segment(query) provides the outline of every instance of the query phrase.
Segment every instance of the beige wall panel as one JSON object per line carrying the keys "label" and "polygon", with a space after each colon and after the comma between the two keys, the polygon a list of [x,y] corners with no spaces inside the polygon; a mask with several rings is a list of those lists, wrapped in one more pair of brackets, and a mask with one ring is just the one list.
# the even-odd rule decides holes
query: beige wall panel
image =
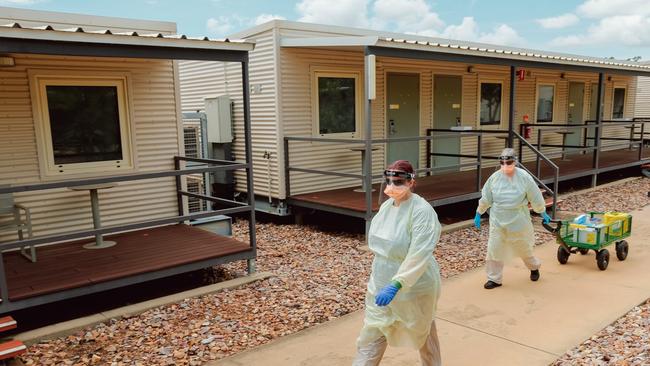
{"label": "beige wall panel", "polygon": [[[0,183],[7,183],[15,185],[41,182],[27,71],[33,68],[45,68],[63,70],[123,71],[129,74],[130,86],[132,138],[134,148],[137,171],[157,171],[173,168],[173,156],[179,154],[178,129],[174,95],[174,83],[172,62],[168,61],[44,56],[30,55],[15,55],[16,67],[4,68],[0,74],[0,129]],[[121,183],[115,188],[99,191],[103,225],[114,225],[176,215],[177,211],[174,180],[170,178]],[[16,200],[32,209],[36,236],[91,228],[90,200],[87,192],[75,192],[65,189],[51,190],[16,194]],[[15,238],[14,234],[3,234],[0,240],[5,241]]]}

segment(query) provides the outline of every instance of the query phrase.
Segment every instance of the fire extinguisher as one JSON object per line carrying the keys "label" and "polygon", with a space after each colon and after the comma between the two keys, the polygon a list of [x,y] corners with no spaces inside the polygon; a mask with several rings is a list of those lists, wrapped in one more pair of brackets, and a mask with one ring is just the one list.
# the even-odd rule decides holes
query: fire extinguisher
{"label": "fire extinguisher", "polygon": [[528,124],[529,120],[529,116],[527,115],[525,115],[523,116],[524,128],[523,132],[525,140],[526,139],[530,139],[532,134],[532,126]]}

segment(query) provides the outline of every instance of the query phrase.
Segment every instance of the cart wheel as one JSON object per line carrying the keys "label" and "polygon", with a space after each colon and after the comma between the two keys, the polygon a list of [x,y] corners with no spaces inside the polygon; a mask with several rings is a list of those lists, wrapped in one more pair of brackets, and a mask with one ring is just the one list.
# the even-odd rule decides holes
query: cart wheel
{"label": "cart wheel", "polygon": [[580,254],[583,255],[587,255],[589,253],[589,249],[584,248],[580,248],[579,251]]}
{"label": "cart wheel", "polygon": [[609,251],[606,249],[601,249],[601,250],[597,252],[597,254],[596,259],[598,268],[603,271],[607,269],[609,262]]}
{"label": "cart wheel", "polygon": [[570,252],[566,250],[563,246],[559,246],[557,252],[557,258],[560,264],[566,264],[570,255]]}
{"label": "cart wheel", "polygon": [[616,253],[617,257],[620,261],[624,261],[626,258],[628,254],[629,250],[629,246],[627,242],[627,241],[624,240],[617,243],[616,244]]}

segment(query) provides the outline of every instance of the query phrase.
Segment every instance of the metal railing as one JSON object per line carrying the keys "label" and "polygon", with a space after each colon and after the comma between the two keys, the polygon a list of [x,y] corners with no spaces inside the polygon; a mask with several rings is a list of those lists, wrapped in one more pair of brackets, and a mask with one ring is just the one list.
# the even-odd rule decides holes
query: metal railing
{"label": "metal railing", "polygon": [[[203,159],[174,156],[174,169],[170,170],[103,177],[21,185],[0,188],[0,194],[7,193],[32,192],[61,188],[68,188],[91,185],[173,177],[175,179],[178,210],[177,216],[126,224],[62,233],[3,243],[0,243],[0,297],[2,301],[0,305],[0,312],[9,311],[20,308],[37,305],[66,298],[65,295],[69,290],[22,300],[15,302],[9,300],[9,293],[3,259],[3,251],[14,250],[19,248],[45,244],[52,245],[63,244],[72,240],[89,238],[96,235],[112,234],[146,228],[185,222],[191,220],[249,212],[251,223],[254,228],[254,209],[253,205],[217,197],[194,193],[183,190],[181,177],[186,175],[243,169],[250,171],[250,165],[246,163],[239,163],[231,161],[211,159]],[[210,211],[194,213],[185,213],[183,197],[192,197],[227,207]],[[236,258],[251,260],[255,258],[256,252],[255,236],[249,231],[250,251]],[[206,164],[205,166],[182,167],[182,162],[190,162]],[[76,295],[96,292],[97,288],[86,291],[82,290],[74,291]],[[120,280],[114,280],[111,288],[119,287]],[[124,280],[125,285],[138,282]],[[34,262],[33,266],[38,266],[38,262]]]}
{"label": "metal railing", "polygon": [[[559,190],[559,167],[539,150],[531,144],[521,135],[513,131],[513,137],[519,141],[519,154],[521,163],[517,165],[526,171],[531,175],[538,185],[543,187],[548,193],[552,194],[553,198],[552,211],[552,217],[555,218],[557,209],[557,198]],[[528,147],[536,156],[538,174],[536,175],[528,170],[523,163],[522,155],[524,146]],[[539,163],[540,159],[547,163],[554,170],[553,179],[553,189],[551,189],[544,183],[540,173]]]}

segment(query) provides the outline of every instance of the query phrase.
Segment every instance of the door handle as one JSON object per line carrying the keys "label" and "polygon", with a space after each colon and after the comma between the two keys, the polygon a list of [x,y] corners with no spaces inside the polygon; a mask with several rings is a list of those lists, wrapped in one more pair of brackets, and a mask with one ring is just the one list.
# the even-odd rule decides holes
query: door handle
{"label": "door handle", "polygon": [[391,119],[390,121],[389,119],[389,133],[390,135],[394,135],[396,132],[396,130],[395,121]]}
{"label": "door handle", "polygon": [[456,126],[461,126],[461,124],[460,117],[456,117]]}

